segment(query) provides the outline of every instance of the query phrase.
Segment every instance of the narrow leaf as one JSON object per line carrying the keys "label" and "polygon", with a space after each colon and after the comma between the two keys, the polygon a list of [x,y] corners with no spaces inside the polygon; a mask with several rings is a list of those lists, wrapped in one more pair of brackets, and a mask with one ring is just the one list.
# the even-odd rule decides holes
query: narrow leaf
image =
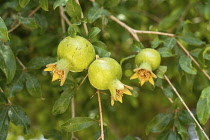
{"label": "narrow leaf", "polygon": [[210,86],[204,89],[203,90],[199,99],[197,103],[196,111],[198,118],[198,119],[200,122],[200,123],[204,125],[206,123],[210,116]]}
{"label": "narrow leaf", "polygon": [[38,26],[36,22],[35,18],[31,18],[19,17],[19,21],[25,26],[28,28],[32,29],[36,29]]}
{"label": "narrow leaf", "polygon": [[8,102],[7,98],[3,92],[0,92],[0,105],[3,104],[7,104]]}
{"label": "narrow leaf", "polygon": [[7,83],[10,83],[12,80],[15,74],[16,70],[16,62],[15,57],[10,47],[3,44],[4,43],[0,41],[0,63],[1,61],[0,66],[0,68],[4,73],[7,79]]}
{"label": "narrow leaf", "polygon": [[161,40],[155,40],[157,41],[152,41],[151,46],[151,48],[155,49],[156,48],[161,44],[164,42]]}
{"label": "narrow leaf", "polygon": [[47,29],[48,25],[48,22],[45,16],[41,14],[35,14],[35,16],[34,16],[37,24],[38,26],[41,30],[41,32],[43,32]]}
{"label": "narrow leaf", "polygon": [[167,66],[159,66],[156,71],[156,74],[159,78],[164,79],[164,74],[165,74],[167,70]]}
{"label": "narrow leaf", "polygon": [[187,44],[196,46],[200,46],[204,44],[204,42],[194,37],[190,36],[191,37],[177,37],[179,38],[186,42]]}
{"label": "narrow leaf", "polygon": [[27,68],[30,69],[37,70],[35,69],[40,69],[42,67],[47,65],[48,64],[52,63],[56,61],[56,59],[51,57],[35,57],[31,59],[27,65]]}
{"label": "narrow leaf", "polygon": [[15,75],[14,79],[13,80],[8,86],[9,87],[7,87],[5,92],[10,96],[14,96],[14,94],[20,92],[23,88],[26,80],[26,76],[25,72],[20,73],[22,74]]}
{"label": "narrow leaf", "polygon": [[39,3],[40,1],[40,5],[43,10],[48,11],[48,0],[40,0]]}
{"label": "narrow leaf", "polygon": [[138,52],[145,48],[143,44],[142,43],[138,41],[134,41],[134,42],[131,47],[134,52]]}
{"label": "narrow leaf", "polygon": [[124,58],[121,59],[120,64],[121,66],[123,62],[127,60],[135,57],[137,55],[131,55],[129,56],[128,56]]}
{"label": "narrow leaf", "polygon": [[187,125],[194,123],[194,121],[187,110],[184,110],[182,111],[177,114],[178,118],[182,124]]}
{"label": "narrow leaf", "polygon": [[99,18],[105,15],[108,15],[108,12],[105,10],[98,7],[93,7],[89,10],[88,15],[88,19],[90,22],[94,22],[95,21]]}
{"label": "narrow leaf", "polygon": [[24,8],[30,1],[31,0],[19,0],[19,3],[20,7]]}
{"label": "narrow leaf", "polygon": [[75,91],[73,89],[72,91],[66,90],[68,91],[64,91],[59,98],[55,103],[53,107],[52,113],[55,115],[64,113],[67,109],[70,103],[72,98],[73,98],[74,94]]}
{"label": "narrow leaf", "polygon": [[0,119],[1,117],[0,122],[0,140],[6,140],[9,127],[10,123],[8,115],[8,107],[3,107],[5,108],[0,108]]}
{"label": "narrow leaf", "polygon": [[4,42],[9,41],[8,32],[8,31],[3,19],[0,17],[0,40],[1,38]]}
{"label": "narrow leaf", "polygon": [[29,131],[30,124],[30,120],[28,116],[26,114],[23,109],[17,106],[13,105],[11,105],[9,110],[8,113],[10,119],[12,123],[16,125],[17,126],[19,125],[24,127],[24,132],[26,135]]}
{"label": "narrow leaf", "polygon": [[76,0],[68,0],[68,2],[66,4],[66,11],[70,17],[75,18],[81,19],[81,14],[82,10],[79,4],[74,1]]}
{"label": "narrow leaf", "polygon": [[100,33],[101,29],[97,27],[93,27],[93,29],[92,27],[88,35],[88,39],[90,39],[94,37],[99,33]]}
{"label": "narrow leaf", "polygon": [[169,98],[173,98],[173,93],[171,87],[165,87],[167,88],[163,88],[163,92],[166,96],[167,97]]}
{"label": "narrow leaf", "polygon": [[45,139],[49,139],[52,138],[54,140],[63,140],[62,133],[59,131],[55,129],[54,129],[44,132],[44,137]]}
{"label": "narrow leaf", "polygon": [[175,119],[174,124],[175,125],[180,136],[181,136],[182,140],[187,140],[189,138],[188,133],[186,126],[185,126],[177,119]]}
{"label": "narrow leaf", "polygon": [[170,49],[174,48],[174,47],[176,44],[176,39],[172,37],[171,37],[169,38],[168,38],[165,40],[164,47],[166,47]]}
{"label": "narrow leaf", "polygon": [[77,25],[75,24],[71,24],[68,28],[68,35],[72,37],[75,37],[77,33]]}
{"label": "narrow leaf", "polygon": [[92,119],[88,117],[74,117],[76,118],[72,118],[68,120],[68,121],[61,125],[62,129],[63,129],[68,132],[73,132],[81,130],[87,128],[96,123],[97,123],[97,121]]}
{"label": "narrow leaf", "polygon": [[164,57],[172,57],[176,55],[172,54],[171,48],[170,50],[168,47],[161,47],[163,48],[159,48],[158,50],[161,56]]}
{"label": "narrow leaf", "polygon": [[148,123],[146,130],[146,133],[147,135],[151,132],[157,133],[163,131],[167,126],[171,120],[173,116],[173,114],[165,114],[161,113],[157,115]]}
{"label": "narrow leaf", "polygon": [[183,70],[187,73],[192,74],[197,74],[197,70],[193,67],[191,61],[192,61],[188,56],[184,55],[182,56],[181,56],[179,60],[179,64],[182,69]]}
{"label": "narrow leaf", "polygon": [[97,46],[94,46],[96,53],[101,57],[110,57],[111,53],[108,51],[104,49]]}
{"label": "narrow leaf", "polygon": [[177,132],[177,131],[168,130],[163,132],[157,137],[157,140],[182,140],[180,136]]}
{"label": "narrow leaf", "polygon": [[27,74],[26,79],[26,88],[30,95],[32,95],[34,97],[41,97],[41,86],[37,78],[34,76],[30,74]]}
{"label": "narrow leaf", "polygon": [[56,0],[54,4],[53,3],[53,7],[54,11],[58,6],[65,6],[68,0]]}

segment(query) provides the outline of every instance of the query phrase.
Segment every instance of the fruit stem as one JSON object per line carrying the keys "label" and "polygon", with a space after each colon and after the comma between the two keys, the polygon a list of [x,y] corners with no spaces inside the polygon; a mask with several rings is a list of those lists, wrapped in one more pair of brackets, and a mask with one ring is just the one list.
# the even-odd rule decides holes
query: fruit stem
{"label": "fruit stem", "polygon": [[104,140],[104,133],[103,124],[103,120],[102,109],[100,95],[100,90],[97,90],[98,98],[99,108],[100,120],[101,134],[101,135],[98,139],[98,140],[102,139],[100,140]]}
{"label": "fruit stem", "polygon": [[152,68],[150,64],[146,62],[142,62],[139,67],[140,68],[145,69],[151,71],[152,71]]}

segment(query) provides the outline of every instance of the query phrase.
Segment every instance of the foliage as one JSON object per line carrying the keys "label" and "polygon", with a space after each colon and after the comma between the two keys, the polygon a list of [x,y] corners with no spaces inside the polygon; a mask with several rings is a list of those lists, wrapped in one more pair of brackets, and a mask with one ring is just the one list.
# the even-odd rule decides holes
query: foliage
{"label": "foliage", "polygon": [[[63,140],[72,138],[85,139],[98,139],[101,135],[101,128],[97,124],[103,121],[104,135],[105,139],[111,140],[156,139],[160,140],[169,139],[183,140],[191,138],[207,139],[201,129],[183,104],[185,102],[209,137],[210,127],[209,119],[210,115],[210,39],[210,7],[210,0],[199,1],[195,0],[165,0],[93,0],[89,1],[65,0],[0,0],[0,140],[12,140],[21,137],[28,139],[38,139],[43,135],[46,139]],[[114,106],[110,106],[110,91],[101,91],[101,99],[103,111],[103,120],[99,118],[100,111],[94,89],[86,78],[87,70],[77,73],[70,72],[64,85],[59,87],[59,81],[51,82],[51,73],[43,71],[46,65],[56,61],[56,52],[58,44],[65,37],[79,35],[88,39],[93,45],[98,57],[111,57],[120,62],[123,72],[122,82],[133,87],[132,96],[124,96],[123,103],[117,102]],[[157,76],[154,86],[147,82],[141,87],[137,80],[129,80],[136,67],[134,61],[136,54],[144,48],[152,48],[157,50],[162,58],[161,65],[154,72]],[[178,92],[183,99],[178,98],[174,91]],[[173,85],[169,84],[165,77],[168,77]],[[112,19],[113,15],[117,20]]]}

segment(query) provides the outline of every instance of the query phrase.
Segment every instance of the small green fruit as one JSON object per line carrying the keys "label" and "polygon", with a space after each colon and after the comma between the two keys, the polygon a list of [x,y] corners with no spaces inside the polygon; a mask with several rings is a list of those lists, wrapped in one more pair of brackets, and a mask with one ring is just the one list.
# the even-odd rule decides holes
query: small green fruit
{"label": "small green fruit", "polygon": [[135,58],[135,62],[138,67],[143,63],[146,63],[150,65],[151,67],[152,72],[153,70],[157,69],[160,64],[161,60],[161,56],[160,56],[159,52],[154,49],[148,48],[141,50],[137,55]]}
{"label": "small green fruit", "polygon": [[120,65],[118,62],[111,58],[100,58],[91,63],[91,64],[88,70],[88,75],[90,83],[96,88],[101,90],[105,90],[109,89],[111,93],[111,103],[112,107],[114,105],[114,101],[118,101],[122,103],[122,98],[123,94],[131,95],[131,92],[127,89],[132,89],[132,87],[127,86],[120,82],[120,80],[122,76],[122,70]]}
{"label": "small green fruit", "polygon": [[65,81],[69,71],[76,72],[80,72],[84,70],[85,69],[87,69],[90,64],[95,58],[95,52],[94,48],[90,42],[84,38],[79,36],[73,37],[73,38],[69,36],[62,40],[58,46],[57,51],[58,61],[52,64],[49,64],[45,66],[48,67],[43,70],[46,71],[52,71],[53,75],[52,81],[54,81],[58,79],[61,81],[60,86],[62,86],[63,85]]}

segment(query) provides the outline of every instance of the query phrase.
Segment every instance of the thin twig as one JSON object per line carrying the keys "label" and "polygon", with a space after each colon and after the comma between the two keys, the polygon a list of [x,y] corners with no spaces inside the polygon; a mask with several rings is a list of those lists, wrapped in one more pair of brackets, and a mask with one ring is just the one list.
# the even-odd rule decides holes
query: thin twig
{"label": "thin twig", "polygon": [[183,48],[182,49],[191,59],[196,65],[204,74],[210,81],[210,77],[205,70],[202,69],[199,64],[191,55],[181,43],[177,40],[176,39],[177,44],[181,47],[179,48]]}
{"label": "thin twig", "polygon": [[[33,16],[40,8],[40,6],[39,6],[27,15],[30,17]],[[11,32],[20,26],[21,24],[19,21],[16,26],[15,26],[11,29],[7,32],[9,33]]]}
{"label": "thin twig", "polygon": [[86,75],[81,82],[77,88],[78,91],[79,89],[84,82],[88,76],[88,74],[86,74]]}
{"label": "thin twig", "polygon": [[193,114],[188,107],[180,95],[176,89],[170,81],[166,75],[164,75],[164,77],[165,79],[172,88],[173,90],[176,94],[184,106],[187,110],[190,115],[198,126],[204,135],[207,139],[208,140],[209,140],[208,136],[207,135],[199,123],[196,119]]}
{"label": "thin twig", "polygon": [[98,139],[98,140],[102,139],[100,140],[104,140],[104,133],[103,124],[103,120],[102,109],[100,95],[100,90],[97,90],[98,98],[99,108],[100,120],[101,134],[101,135]]}
{"label": "thin twig", "polygon": [[134,38],[138,41],[139,41],[139,39],[137,35],[136,35],[137,33],[142,34],[151,34],[162,35],[166,36],[173,37],[175,38],[179,46],[179,48],[180,46],[183,50],[192,60],[204,74],[209,80],[210,78],[210,77],[206,71],[202,69],[198,62],[194,59],[191,55],[184,47],[175,37],[177,36],[175,34],[167,33],[152,31],[143,31],[134,29],[124,23],[115,17],[111,15],[110,18],[114,21],[116,22],[123,27],[132,34]]}
{"label": "thin twig", "polygon": [[62,15],[63,15],[63,11],[64,13],[63,8],[62,6],[59,6],[59,8],[61,19],[62,32],[65,33],[66,31],[65,23],[64,20],[65,20]]}
{"label": "thin twig", "polygon": [[[85,23],[83,23],[84,28],[86,35],[88,35],[88,31],[87,24]],[[81,18],[84,18],[84,15],[82,11],[81,14]],[[76,4],[77,2],[80,6],[79,0],[76,0]]]}
{"label": "thin twig", "polygon": [[17,25],[10,29],[8,32],[9,33],[13,31],[20,26],[21,23],[19,22],[18,21]]}
{"label": "thin twig", "polygon": [[23,70],[23,71],[27,71],[27,69],[23,63],[22,63],[18,57],[16,57],[16,59],[21,66],[22,66]]}
{"label": "thin twig", "polygon": [[64,8],[61,6],[59,7],[60,11],[60,15],[62,18],[62,20],[63,18],[70,27],[71,23],[67,17],[66,16],[64,12]]}
{"label": "thin twig", "polygon": [[40,9],[40,6],[38,6],[38,7],[31,12],[30,12],[28,16],[31,17]]}

